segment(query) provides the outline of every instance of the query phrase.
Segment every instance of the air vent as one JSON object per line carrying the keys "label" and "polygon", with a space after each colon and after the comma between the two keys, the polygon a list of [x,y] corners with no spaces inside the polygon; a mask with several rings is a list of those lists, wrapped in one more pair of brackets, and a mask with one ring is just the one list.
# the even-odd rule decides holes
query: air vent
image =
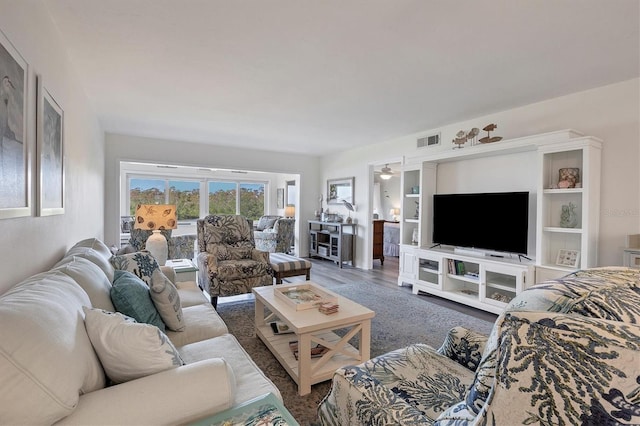
{"label": "air vent", "polygon": [[245,171],[232,170],[231,173],[242,174],[246,174],[249,172]]}
{"label": "air vent", "polygon": [[440,135],[439,133],[437,134],[431,135],[420,138],[417,139],[417,148],[421,148],[433,146],[436,146],[440,144]]}

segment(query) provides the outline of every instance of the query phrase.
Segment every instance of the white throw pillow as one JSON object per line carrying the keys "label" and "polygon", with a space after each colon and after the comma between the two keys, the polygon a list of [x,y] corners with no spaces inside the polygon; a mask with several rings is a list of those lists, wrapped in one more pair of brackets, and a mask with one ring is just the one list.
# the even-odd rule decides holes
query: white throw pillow
{"label": "white throw pillow", "polygon": [[151,280],[150,291],[151,298],[163,321],[168,328],[173,331],[184,331],[186,326],[184,321],[180,298],[179,294],[175,285],[158,269],[153,272]]}
{"label": "white throw pillow", "polygon": [[83,307],[85,314],[85,323],[88,335],[107,375],[115,383],[120,383],[146,376],[183,365],[184,363],[178,352],[167,336],[155,326],[135,322],[135,320],[120,313]]}

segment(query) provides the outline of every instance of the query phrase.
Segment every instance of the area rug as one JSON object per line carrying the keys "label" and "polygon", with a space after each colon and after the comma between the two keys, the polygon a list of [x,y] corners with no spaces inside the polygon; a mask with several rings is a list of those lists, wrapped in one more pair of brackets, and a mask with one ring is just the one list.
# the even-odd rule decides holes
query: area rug
{"label": "area rug", "polygon": [[[488,335],[494,323],[444,307],[430,301],[430,297],[413,295],[409,291],[389,288],[379,285],[360,282],[348,284],[338,284],[326,287],[339,294],[372,309],[377,314],[372,321],[371,336],[371,358],[414,343],[426,343],[436,348],[440,346],[448,330],[458,325]],[[255,335],[254,324],[254,300],[218,304],[218,312],[229,328],[230,333],[234,335],[256,363],[280,390],[287,408],[301,425],[318,425],[316,410],[318,405],[330,389],[331,381],[320,383],[312,386],[312,393],[302,397],[297,394],[297,386],[277,360]]]}

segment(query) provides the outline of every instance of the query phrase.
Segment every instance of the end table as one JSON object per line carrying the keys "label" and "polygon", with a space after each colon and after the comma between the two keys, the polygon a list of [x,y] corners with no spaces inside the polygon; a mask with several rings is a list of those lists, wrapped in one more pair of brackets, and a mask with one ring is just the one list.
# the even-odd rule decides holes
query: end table
{"label": "end table", "polygon": [[167,260],[165,266],[171,267],[175,271],[176,277],[176,282],[181,282],[190,281],[197,282],[196,274],[198,270],[196,266],[191,260],[187,259],[173,259],[171,260]]}

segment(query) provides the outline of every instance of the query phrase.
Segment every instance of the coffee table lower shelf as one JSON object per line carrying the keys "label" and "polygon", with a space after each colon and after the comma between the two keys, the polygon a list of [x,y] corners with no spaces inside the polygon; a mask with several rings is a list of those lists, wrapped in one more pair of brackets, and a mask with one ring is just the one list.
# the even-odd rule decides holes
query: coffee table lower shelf
{"label": "coffee table lower shelf", "polygon": [[[256,328],[256,334],[274,355],[297,384],[300,385],[299,362],[294,356],[289,347],[289,342],[300,339],[298,335],[292,333],[286,334],[274,335],[270,326],[262,326]],[[336,370],[346,365],[359,363],[363,361],[358,349],[347,343],[341,350],[351,355],[348,356],[343,353],[334,354],[328,353],[321,357],[311,359],[311,370],[310,385],[330,380]],[[324,346],[329,346],[326,344],[337,344],[342,338],[333,332],[328,331],[313,333],[312,343],[320,343]]]}

